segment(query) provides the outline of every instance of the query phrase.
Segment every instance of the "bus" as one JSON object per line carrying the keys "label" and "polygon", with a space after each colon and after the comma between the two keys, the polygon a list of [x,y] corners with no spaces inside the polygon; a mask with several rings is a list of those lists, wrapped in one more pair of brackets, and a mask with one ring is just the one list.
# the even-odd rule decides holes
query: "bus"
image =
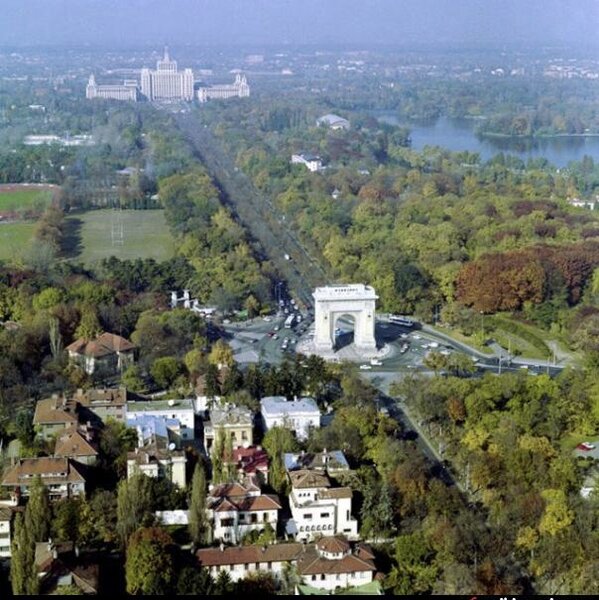
{"label": "bus", "polygon": [[414,322],[412,319],[398,315],[394,315],[393,314],[389,315],[389,321],[396,324],[401,325],[405,327],[412,327],[414,326]]}
{"label": "bus", "polygon": [[296,315],[292,314],[288,316],[285,321],[284,326],[287,329],[291,329],[295,322],[295,316]]}

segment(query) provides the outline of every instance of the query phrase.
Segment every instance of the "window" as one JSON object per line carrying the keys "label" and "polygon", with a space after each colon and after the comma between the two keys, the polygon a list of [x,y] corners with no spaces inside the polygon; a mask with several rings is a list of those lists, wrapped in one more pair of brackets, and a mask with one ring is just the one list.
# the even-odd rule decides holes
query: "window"
{"label": "window", "polygon": [[322,518],[328,518],[330,517],[330,513],[321,513],[320,516]]}
{"label": "window", "polygon": [[351,574],[351,578],[355,578],[356,575],[355,572],[352,572]]}
{"label": "window", "polygon": [[267,564],[267,566],[268,570],[272,570],[272,563],[270,560]]}
{"label": "window", "polygon": [[304,519],[307,520],[312,520],[312,514],[310,513],[304,513]]}
{"label": "window", "polygon": [[316,575],[312,575],[311,580],[314,581],[316,580]]}
{"label": "window", "polygon": [[323,582],[325,579],[325,575],[324,573],[320,575],[320,578]]}
{"label": "window", "polygon": [[265,523],[269,521],[269,517],[268,513],[265,512],[263,515],[263,522],[265,522]]}
{"label": "window", "polygon": [[255,564],[255,569],[258,571],[260,567],[259,568],[259,564],[257,561]]}
{"label": "window", "polygon": [[247,433],[245,430],[241,432],[241,439],[245,441],[246,440],[248,439],[247,434]]}
{"label": "window", "polygon": [[250,515],[250,522],[253,524],[257,523],[258,519],[257,515],[254,513]]}
{"label": "window", "polygon": [[244,564],[244,570],[247,571],[249,570],[249,564],[245,563],[247,564]]}

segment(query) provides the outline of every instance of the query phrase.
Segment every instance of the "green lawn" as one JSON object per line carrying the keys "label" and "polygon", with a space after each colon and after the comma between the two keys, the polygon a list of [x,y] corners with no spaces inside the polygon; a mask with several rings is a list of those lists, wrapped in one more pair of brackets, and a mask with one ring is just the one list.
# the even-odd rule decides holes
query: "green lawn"
{"label": "green lawn", "polygon": [[53,194],[51,190],[26,189],[21,190],[14,190],[6,191],[0,190],[0,212],[20,212],[33,209],[41,213],[46,206],[50,204]]}
{"label": "green lawn", "polygon": [[13,223],[0,223],[0,260],[9,260],[21,257],[24,251],[28,249],[33,233],[36,224],[32,222],[15,222]]}
{"label": "green lawn", "polygon": [[[111,210],[97,210],[69,216],[66,221],[68,230],[66,244],[67,254],[70,259],[82,262],[90,266],[104,258],[115,256],[120,259],[153,258],[160,262],[174,256],[174,241],[171,236],[162,210],[123,210],[118,213]],[[122,238],[120,233],[122,228]]]}

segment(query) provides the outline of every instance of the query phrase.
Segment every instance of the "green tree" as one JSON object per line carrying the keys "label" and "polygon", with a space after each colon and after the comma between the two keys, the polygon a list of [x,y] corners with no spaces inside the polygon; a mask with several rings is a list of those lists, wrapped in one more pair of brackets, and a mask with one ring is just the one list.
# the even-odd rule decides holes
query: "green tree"
{"label": "green tree", "polygon": [[280,494],[284,491],[286,486],[285,469],[283,459],[283,453],[293,452],[297,450],[299,446],[291,431],[286,428],[275,426],[268,430],[263,439],[263,446],[267,453],[270,459],[269,482],[274,489]]}
{"label": "green tree", "polygon": [[11,558],[10,575],[13,594],[18,595],[37,595],[39,591],[39,581],[35,564],[35,542],[22,514],[18,512],[15,517],[13,537],[11,545]]}
{"label": "green tree", "polygon": [[76,337],[88,340],[92,340],[102,332],[95,307],[88,305],[83,305],[81,309],[81,318],[75,333]]}
{"label": "green tree", "polygon": [[155,382],[162,388],[167,389],[171,387],[182,371],[180,362],[174,357],[162,357],[155,360],[150,368],[150,372]]}
{"label": "green tree", "polygon": [[52,533],[53,539],[60,541],[78,541],[80,520],[83,510],[82,504],[78,499],[66,498],[55,504],[53,508],[54,517],[52,521]]}
{"label": "green tree", "polygon": [[180,572],[177,581],[177,595],[188,595],[207,596],[214,595],[214,581],[206,569],[202,567],[184,567]]}
{"label": "green tree", "polygon": [[194,544],[199,545],[205,545],[209,540],[209,526],[206,513],[206,478],[204,469],[202,464],[198,462],[195,467],[192,479],[191,494],[189,506],[189,524],[190,536]]}
{"label": "green tree", "polygon": [[38,474],[34,479],[30,488],[29,498],[25,513],[25,524],[34,542],[48,541],[50,533],[50,525],[51,511],[47,488],[43,484],[40,476]]}
{"label": "green tree", "polygon": [[143,474],[137,473],[130,478],[119,482],[117,490],[117,530],[121,543],[125,545],[130,536],[139,528],[152,523],[153,519],[152,508],[152,495],[150,478]]}
{"label": "green tree", "polygon": [[141,392],[145,389],[145,384],[141,375],[141,370],[139,366],[135,365],[130,365],[124,372],[121,378],[121,383],[129,390],[136,392]]}
{"label": "green tree", "polygon": [[213,591],[213,595],[229,595],[233,593],[235,587],[228,572],[224,570],[221,570],[218,575],[215,581]]}
{"label": "green tree", "polygon": [[143,595],[165,595],[172,591],[171,585],[174,577],[173,540],[167,532],[157,527],[141,528],[132,534],[127,545],[126,564],[126,585],[128,594]]}

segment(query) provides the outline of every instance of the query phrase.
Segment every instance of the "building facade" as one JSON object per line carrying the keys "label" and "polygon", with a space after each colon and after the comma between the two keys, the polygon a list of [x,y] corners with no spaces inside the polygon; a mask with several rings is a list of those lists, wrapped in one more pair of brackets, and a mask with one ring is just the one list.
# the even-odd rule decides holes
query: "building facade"
{"label": "building facade", "polygon": [[289,496],[290,507],[293,519],[288,522],[288,533],[295,535],[297,540],[306,541],[311,540],[323,535],[331,535],[342,534],[352,539],[357,539],[358,529],[358,523],[351,515],[352,499],[352,490],[347,487],[333,487],[330,480],[326,474],[316,471],[302,469],[297,471],[292,471],[288,473],[291,486],[291,492]]}
{"label": "building facade", "polygon": [[157,62],[156,70],[152,70],[144,67],[141,72],[141,92],[149,101],[174,101],[179,100],[192,101],[194,97],[194,78],[193,71],[187,68],[180,72],[178,71],[177,62],[170,59],[168,48],[165,48],[163,59]]}
{"label": "building facade", "polygon": [[[280,579],[286,563],[295,567],[300,580],[300,586],[308,586],[312,590],[325,594],[349,588],[357,591],[367,586],[372,586],[376,569],[372,550],[366,544],[356,544],[353,548],[346,539],[339,537],[324,537],[315,544],[287,543],[264,546],[252,546],[209,548],[198,550],[196,554],[199,564],[207,569],[213,578],[217,578],[220,572],[226,572],[234,583],[258,572],[271,573],[275,578]],[[376,586],[372,589],[366,588],[371,595],[381,595],[380,586]]]}
{"label": "building facade", "polygon": [[107,99],[111,99],[127,101],[138,101],[138,83],[134,80],[125,80],[122,85],[116,84],[104,84],[100,85],[96,82],[94,74],[91,74],[86,89],[86,99],[93,99],[100,98]]}
{"label": "building facade", "polygon": [[195,439],[195,413],[192,399],[172,399],[170,400],[155,400],[131,401],[127,403],[127,421],[130,426],[134,426],[143,425],[142,421],[150,417],[164,421],[167,428],[180,437],[182,441]]}
{"label": "building facade", "polygon": [[323,163],[321,157],[315,155],[305,154],[293,154],[291,158],[291,164],[301,164],[305,166],[309,171],[313,172],[317,172],[323,169]]}
{"label": "building facade", "polygon": [[204,103],[211,99],[228,99],[234,97],[239,97],[241,98],[250,96],[250,88],[245,75],[237,74],[233,84],[224,84],[209,86],[202,86],[198,89],[197,96],[199,102]]}
{"label": "building facade", "polygon": [[262,494],[260,487],[251,479],[244,484],[238,483],[222,484],[211,488],[207,497],[208,516],[212,524],[213,539],[233,544],[239,544],[246,534],[255,531],[261,533],[269,525],[276,533],[278,521],[278,511],[282,508],[277,495]]}
{"label": "building facade", "polygon": [[25,497],[29,495],[29,489],[37,476],[39,476],[43,484],[47,488],[50,500],[59,500],[72,497],[85,496],[86,479],[83,474],[83,466],[70,459],[54,457],[42,457],[40,458],[20,459],[12,468],[7,471],[1,485],[9,490],[14,500],[18,503],[19,497]]}
{"label": "building facade", "polygon": [[216,439],[217,435],[221,434],[231,439],[233,449],[240,447],[249,447],[253,445],[253,416],[251,410],[245,407],[228,404],[213,407],[210,411],[210,420],[204,423],[204,441],[206,453],[209,455]]}
{"label": "building facade", "polygon": [[135,346],[126,339],[118,335],[109,333],[103,333],[96,338],[90,341],[81,338],[66,347],[70,362],[77,364],[89,375],[114,375],[121,372],[134,363],[135,359]]}
{"label": "building facade", "polygon": [[320,427],[320,411],[314,399],[306,397],[292,401],[288,401],[284,396],[272,396],[261,399],[261,412],[265,432],[275,426],[285,427],[295,432],[297,438],[301,440],[307,439],[311,430]]}
{"label": "building facade", "polygon": [[12,526],[13,512],[11,508],[7,507],[0,507],[0,559],[11,558],[11,540]]}

